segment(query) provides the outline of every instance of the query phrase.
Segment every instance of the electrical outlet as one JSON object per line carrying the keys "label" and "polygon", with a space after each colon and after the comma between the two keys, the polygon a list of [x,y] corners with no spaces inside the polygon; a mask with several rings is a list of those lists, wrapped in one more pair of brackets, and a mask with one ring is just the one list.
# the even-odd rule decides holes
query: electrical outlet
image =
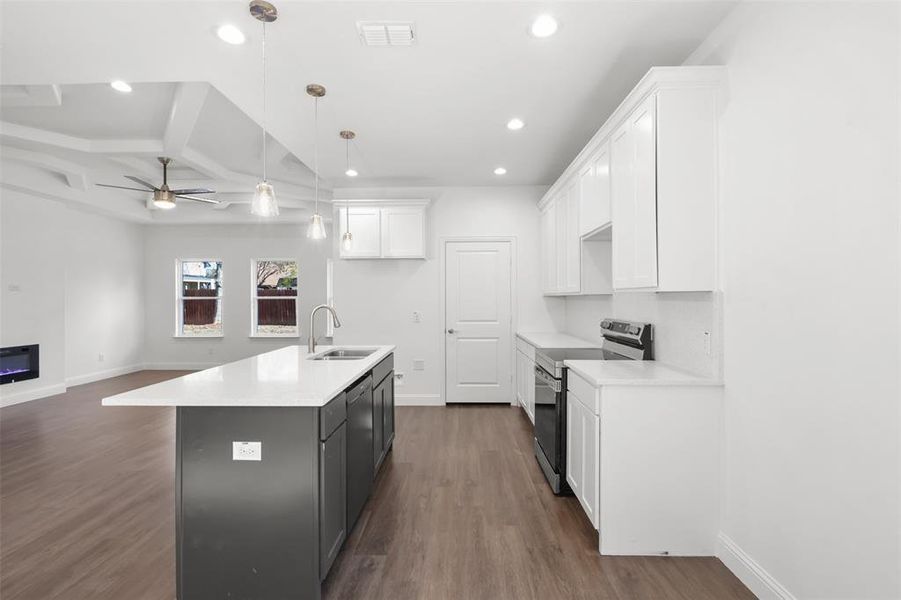
{"label": "electrical outlet", "polygon": [[413,359],[413,367],[414,371],[424,371],[425,367],[425,363],[424,359]]}
{"label": "electrical outlet", "polygon": [[711,341],[711,336],[710,332],[704,331],[704,347],[706,356],[710,357],[712,352]]}
{"label": "electrical outlet", "polygon": [[404,385],[405,380],[405,376],[404,373],[400,372],[395,372],[394,378],[395,384],[396,386],[400,386]]}
{"label": "electrical outlet", "polygon": [[421,312],[417,311],[413,311],[412,316],[412,322],[417,323],[421,323],[422,319],[422,315]]}
{"label": "electrical outlet", "polygon": [[103,353],[99,353],[98,356],[98,362],[104,362],[105,358],[105,357]]}
{"label": "electrical outlet", "polygon": [[233,441],[233,461],[261,461],[261,441]]}

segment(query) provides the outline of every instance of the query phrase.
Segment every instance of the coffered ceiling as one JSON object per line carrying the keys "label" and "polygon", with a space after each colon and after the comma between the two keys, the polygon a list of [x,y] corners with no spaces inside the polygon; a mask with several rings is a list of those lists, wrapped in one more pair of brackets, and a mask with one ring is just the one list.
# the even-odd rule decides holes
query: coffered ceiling
{"label": "coffered ceiling", "polygon": [[[313,81],[329,89],[320,106],[320,169],[327,198],[333,188],[462,185],[550,184],[650,66],[680,64],[736,3],[730,1],[592,2],[317,2],[277,0],[280,18],[267,29],[270,174],[290,219],[308,216],[313,155],[313,101],[303,91]],[[2,1],[1,51],[3,183],[6,187],[44,186],[42,191],[116,210],[128,218],[202,220],[249,218],[246,203],[260,174],[262,105],[260,23],[250,18],[244,1]],[[150,177],[158,171],[154,156],[172,154],[174,180],[221,189],[227,207],[190,206],[174,215],[150,215],[138,193],[98,191],[91,184],[128,174]],[[361,44],[356,27],[360,20],[412,20],[417,35],[413,45],[400,47],[371,47]],[[556,35],[541,40],[527,34],[529,23],[539,14],[552,13],[561,25]],[[359,178],[345,178],[345,147],[337,132],[343,128],[358,132],[350,156]],[[215,35],[222,24],[234,24],[248,36],[244,45],[227,45]],[[107,85],[118,78],[133,86],[130,94],[117,93]],[[525,120],[525,127],[515,133],[504,126],[514,116]],[[494,175],[496,166],[506,167],[507,175]]]}

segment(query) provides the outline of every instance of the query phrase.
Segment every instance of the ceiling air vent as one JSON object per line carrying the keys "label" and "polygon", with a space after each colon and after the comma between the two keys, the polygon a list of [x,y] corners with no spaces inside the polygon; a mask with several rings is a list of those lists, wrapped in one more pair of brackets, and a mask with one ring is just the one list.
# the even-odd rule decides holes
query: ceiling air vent
{"label": "ceiling air vent", "polygon": [[362,44],[369,46],[411,46],[415,40],[413,22],[389,21],[363,21],[356,23]]}

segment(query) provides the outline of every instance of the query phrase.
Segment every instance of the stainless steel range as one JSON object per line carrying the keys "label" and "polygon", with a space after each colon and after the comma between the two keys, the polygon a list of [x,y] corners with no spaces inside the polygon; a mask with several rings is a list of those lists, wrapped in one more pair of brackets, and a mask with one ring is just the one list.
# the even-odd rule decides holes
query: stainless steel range
{"label": "stainless steel range", "polygon": [[601,348],[543,348],[536,351],[535,418],[535,455],[555,494],[567,494],[571,493],[565,477],[566,469],[565,442],[567,370],[563,362],[568,360],[653,360],[653,325],[604,318],[600,325],[603,340]]}

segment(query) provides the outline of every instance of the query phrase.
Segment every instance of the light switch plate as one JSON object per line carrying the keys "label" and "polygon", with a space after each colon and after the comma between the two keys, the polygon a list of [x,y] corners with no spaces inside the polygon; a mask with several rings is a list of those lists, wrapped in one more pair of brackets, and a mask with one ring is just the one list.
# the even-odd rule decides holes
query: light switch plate
{"label": "light switch plate", "polygon": [[261,461],[261,441],[233,441],[233,461]]}

